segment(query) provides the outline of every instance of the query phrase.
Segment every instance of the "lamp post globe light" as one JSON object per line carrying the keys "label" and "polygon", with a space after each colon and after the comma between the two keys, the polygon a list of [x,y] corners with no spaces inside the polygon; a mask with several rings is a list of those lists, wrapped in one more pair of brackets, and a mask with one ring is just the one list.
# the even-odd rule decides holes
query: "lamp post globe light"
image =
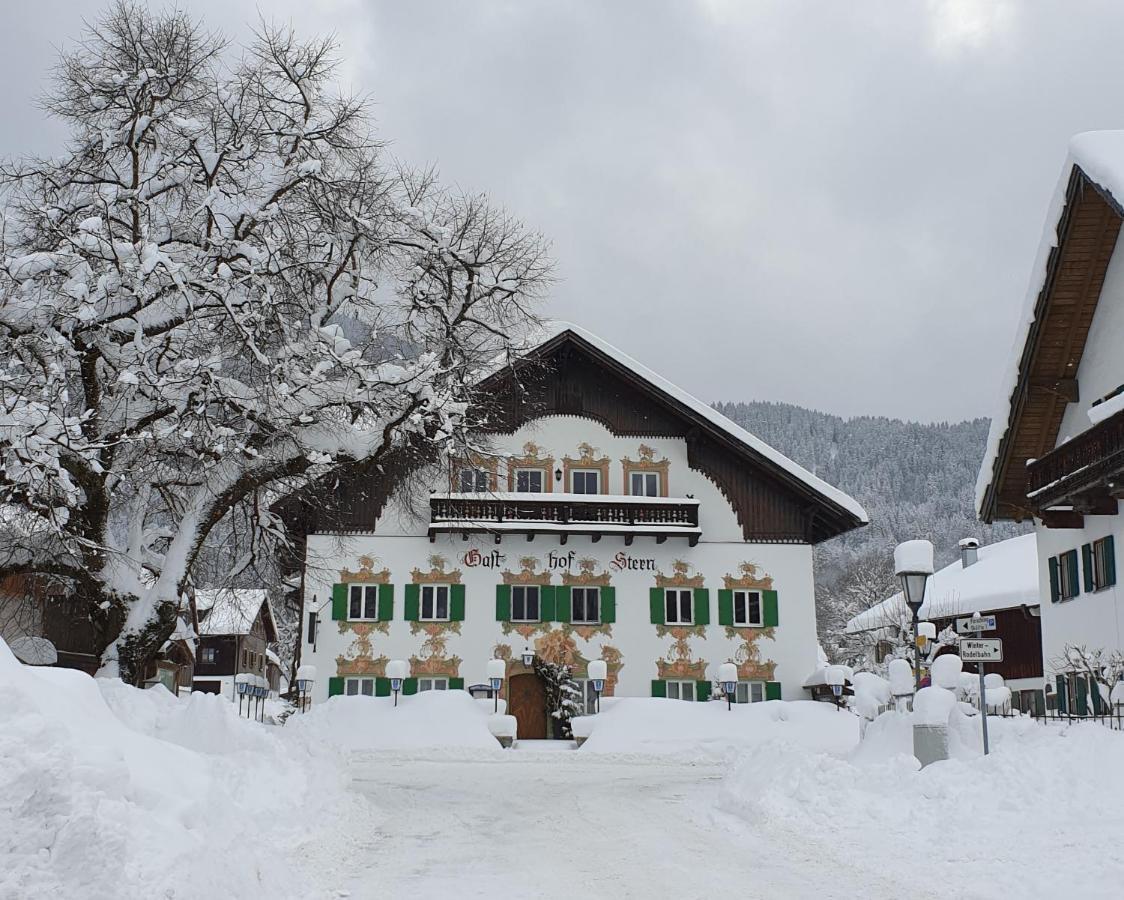
{"label": "lamp post globe light", "polygon": [[596,695],[597,711],[600,712],[600,698],[605,686],[607,678],[607,663],[603,660],[592,660],[587,667],[587,674],[591,682]]}
{"label": "lamp post globe light", "polygon": [[490,659],[487,664],[487,675],[495,700],[495,712],[498,712],[498,704],[499,694],[506,676],[506,661],[502,659]]}
{"label": "lamp post globe light", "polygon": [[403,660],[392,660],[386,664],[386,675],[390,681],[390,685],[394,699],[394,705],[396,708],[398,695],[402,689],[404,681],[408,675],[409,669],[408,663]]}
{"label": "lamp post globe light", "polygon": [[841,708],[840,703],[846,680],[846,670],[843,666],[837,665],[829,665],[825,671],[825,683],[830,687],[836,703],[837,709]]}
{"label": "lamp post globe light", "polygon": [[732,704],[737,685],[738,678],[737,667],[733,662],[727,662],[722,664],[719,668],[719,678],[728,703],[728,710],[732,710]]}
{"label": "lamp post globe light", "polygon": [[522,652],[521,657],[524,666],[529,669],[533,666],[535,655],[535,651],[526,646]]}
{"label": "lamp post globe light", "polygon": [[299,705],[302,712],[307,711],[310,693],[316,677],[316,666],[309,664],[303,664],[298,667],[296,677]]}
{"label": "lamp post globe light", "polygon": [[934,570],[934,556],[932,543],[926,540],[911,540],[900,543],[894,551],[895,572],[901,581],[904,599],[912,614],[912,622],[915,645],[914,650],[915,664],[914,673],[915,689],[920,689],[920,647],[917,641],[918,637],[919,611],[924,601],[926,585]]}

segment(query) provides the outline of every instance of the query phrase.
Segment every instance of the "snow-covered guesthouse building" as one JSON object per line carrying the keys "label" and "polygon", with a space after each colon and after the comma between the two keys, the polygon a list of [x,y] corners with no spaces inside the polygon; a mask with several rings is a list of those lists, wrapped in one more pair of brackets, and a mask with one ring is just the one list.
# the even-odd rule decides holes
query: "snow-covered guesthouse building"
{"label": "snow-covered guesthouse building", "polygon": [[[926,587],[925,600],[919,612],[920,620],[934,623],[939,634],[950,627],[963,636],[974,636],[963,627],[963,620],[977,613],[996,618],[996,628],[978,636],[1000,638],[1004,643],[1004,662],[989,665],[987,671],[1002,675],[1011,691],[1015,707],[1029,712],[1043,709],[1043,670],[1036,545],[1035,535],[1026,534],[983,547],[974,539],[961,540],[959,558],[933,574]],[[848,620],[846,633],[865,636],[879,661],[892,650],[895,642],[910,630],[912,618],[901,591]],[[965,663],[965,671],[974,671],[973,664]]]}
{"label": "snow-covered guesthouse building", "polygon": [[545,686],[520,657],[530,649],[543,661],[568,665],[580,681],[592,659],[608,663],[607,694],[700,700],[708,697],[721,662],[738,663],[741,701],[803,696],[802,681],[818,662],[812,564],[812,545],[867,523],[862,507],[705,405],[598,338],[576,326],[556,324],[521,359],[478,385],[489,424],[488,450],[431,474],[422,491],[405,489],[406,472],[340,474],[329,514],[293,500],[285,511],[291,530],[302,536],[299,564],[304,610],[301,662],[317,666],[314,701],[333,695],[388,694],[387,662],[401,658],[411,667],[404,691],[467,688],[484,681],[487,662],[496,656],[508,660],[505,696],[523,737],[547,736]]}
{"label": "snow-covered guesthouse building", "polygon": [[199,637],[196,649],[193,690],[197,692],[215,693],[237,702],[235,681],[238,675],[249,675],[268,681],[271,694],[275,696],[279,693],[281,672],[280,661],[268,647],[279,639],[272,607],[266,591],[259,588],[222,589],[199,589],[195,593]]}
{"label": "snow-covered guesthouse building", "polygon": [[1068,660],[1071,650],[1083,648],[1086,656],[1124,654],[1124,596],[1116,582],[1116,538],[1124,538],[1120,501],[1124,496],[1124,258],[1121,229],[1124,218],[1124,131],[1083,133],[1073,139],[1049,213],[1013,351],[977,485],[978,510],[984,522],[1006,519],[1035,521],[1044,664],[1056,680],[1058,708],[1074,713],[1099,712],[1100,696]]}

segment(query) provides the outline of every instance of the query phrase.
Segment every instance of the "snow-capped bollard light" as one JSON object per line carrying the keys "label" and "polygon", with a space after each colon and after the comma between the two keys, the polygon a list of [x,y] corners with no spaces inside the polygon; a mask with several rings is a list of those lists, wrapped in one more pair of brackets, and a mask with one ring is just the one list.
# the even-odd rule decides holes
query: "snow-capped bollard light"
{"label": "snow-capped bollard light", "polygon": [[840,703],[846,680],[846,670],[843,666],[837,665],[831,665],[826,668],[824,673],[825,683],[830,687],[835,700],[837,710],[841,708]]}
{"label": "snow-capped bollard light", "polygon": [[888,676],[891,694],[895,701],[895,710],[903,712],[904,701],[915,694],[915,684],[912,671],[908,661],[904,659],[893,659],[888,665]]}
{"label": "snow-capped bollard light", "polygon": [[535,651],[526,646],[525,647],[521,655],[523,665],[528,669],[532,668],[535,657]]}
{"label": "snow-capped bollard light", "polygon": [[239,715],[243,715],[243,700],[246,700],[247,711],[249,707],[249,699],[247,696],[253,690],[252,676],[247,673],[240,673],[235,676],[234,683],[238,697],[239,705]]}
{"label": "snow-capped bollard light", "polygon": [[498,713],[498,704],[499,694],[502,688],[504,680],[506,676],[506,661],[502,659],[490,659],[487,665],[487,674],[493,693],[495,700],[495,712]]}
{"label": "snow-capped bollard light", "polygon": [[310,695],[316,676],[316,666],[309,664],[303,664],[297,668],[297,685],[299,706],[302,712],[306,712],[308,708],[310,700]]}
{"label": "snow-capped bollard light", "polygon": [[732,704],[737,684],[738,676],[736,663],[728,662],[722,664],[719,668],[719,680],[722,685],[728,704],[728,710],[732,710]]}
{"label": "snow-capped bollard light", "polygon": [[915,659],[914,674],[915,690],[920,690],[920,653],[918,619],[920,609],[923,604],[927,582],[934,572],[934,556],[932,542],[925,540],[911,540],[900,543],[894,551],[895,572],[902,582],[904,600],[911,611],[915,645],[914,651]]}
{"label": "snow-capped bollard light", "polygon": [[587,674],[592,684],[596,695],[597,711],[600,712],[600,698],[605,686],[607,678],[607,663],[603,660],[592,660],[587,667]]}
{"label": "snow-capped bollard light", "polygon": [[404,680],[408,676],[409,668],[408,663],[403,660],[391,660],[386,665],[386,674],[390,681],[390,685],[393,695],[395,708],[397,705],[397,698],[399,693],[402,689]]}

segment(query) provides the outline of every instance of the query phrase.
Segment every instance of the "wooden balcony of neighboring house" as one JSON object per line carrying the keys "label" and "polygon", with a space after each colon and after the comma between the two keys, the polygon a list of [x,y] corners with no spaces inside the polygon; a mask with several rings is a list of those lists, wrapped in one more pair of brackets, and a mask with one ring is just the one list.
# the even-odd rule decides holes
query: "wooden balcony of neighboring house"
{"label": "wooden balcony of neighboring house", "polygon": [[1027,497],[1030,506],[1048,527],[1082,527],[1084,515],[1115,515],[1118,509],[1117,500],[1124,497],[1124,410],[1120,410],[1041,457],[1027,463]]}
{"label": "wooden balcony of neighboring house", "polygon": [[431,541],[441,534],[490,534],[500,543],[504,535],[525,535],[529,542],[539,535],[555,535],[564,545],[570,535],[589,535],[595,543],[605,536],[620,536],[628,546],[637,537],[654,537],[659,544],[672,537],[685,538],[693,547],[701,536],[698,501],[690,497],[676,498],[584,494],[482,492],[433,494],[430,500],[431,517],[428,532]]}

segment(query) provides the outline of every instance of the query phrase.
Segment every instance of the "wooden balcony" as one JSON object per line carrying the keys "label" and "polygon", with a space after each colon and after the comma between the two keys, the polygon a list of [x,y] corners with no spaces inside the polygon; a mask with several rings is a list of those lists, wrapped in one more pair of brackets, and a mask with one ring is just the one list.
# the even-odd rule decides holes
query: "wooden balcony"
{"label": "wooden balcony", "polygon": [[1075,520],[1086,514],[1108,515],[1117,513],[1116,499],[1124,487],[1124,410],[1099,423],[1027,465],[1027,497],[1031,508],[1047,519],[1048,511],[1056,507],[1069,507],[1068,519],[1073,521],[1064,527],[1081,527]]}
{"label": "wooden balcony", "polygon": [[652,536],[661,544],[671,537],[685,537],[693,547],[700,537],[698,501],[691,498],[666,498],[572,494],[492,493],[433,494],[430,501],[431,519],[428,531],[431,542],[440,534],[459,533],[466,538],[469,534],[490,533],[498,544],[504,535],[525,535],[529,541],[540,535],[556,535],[564,545],[570,535],[589,535],[595,543],[605,536],[621,536],[627,546],[638,536]]}

